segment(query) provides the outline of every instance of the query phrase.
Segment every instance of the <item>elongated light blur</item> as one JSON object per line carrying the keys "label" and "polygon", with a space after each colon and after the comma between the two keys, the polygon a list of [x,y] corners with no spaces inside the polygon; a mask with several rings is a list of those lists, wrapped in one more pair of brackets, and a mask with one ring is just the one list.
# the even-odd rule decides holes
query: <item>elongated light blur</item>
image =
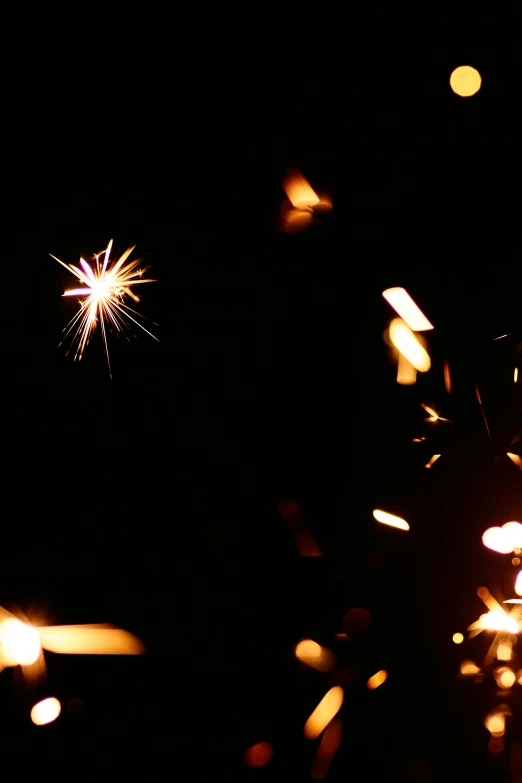
{"label": "elongated light blur", "polygon": [[400,287],[395,287],[384,290],[382,295],[399,315],[413,331],[422,331],[434,329],[432,325],[405,289]]}
{"label": "elongated light blur", "polygon": [[389,330],[389,334],[391,342],[404,357],[420,372],[425,372],[429,370],[431,365],[430,357],[407,324],[400,318],[392,320]]}

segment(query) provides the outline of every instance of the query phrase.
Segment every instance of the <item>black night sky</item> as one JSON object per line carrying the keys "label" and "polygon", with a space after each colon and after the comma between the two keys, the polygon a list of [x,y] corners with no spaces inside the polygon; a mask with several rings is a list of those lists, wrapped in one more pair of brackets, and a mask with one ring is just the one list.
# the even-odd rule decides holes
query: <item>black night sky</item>
{"label": "black night sky", "polygon": [[[25,687],[18,669],[0,673],[0,745],[4,759],[62,780],[307,781],[317,744],[303,738],[303,724],[331,684],[344,684],[343,741],[325,780],[436,781],[512,781],[512,747],[522,743],[522,696],[512,695],[513,722],[503,755],[491,756],[483,717],[496,698],[489,687],[456,681],[460,661],[485,656],[484,634],[457,647],[451,641],[484,611],[475,589],[485,583],[494,594],[509,597],[516,571],[508,558],[483,549],[480,536],[487,527],[522,518],[522,474],[505,455],[522,447],[522,383],[513,384],[514,366],[522,366],[522,276],[520,224],[521,16],[517,3],[505,3],[476,17],[436,9],[414,20],[383,5],[342,22],[323,11],[305,35],[274,21],[249,47],[244,18],[238,40],[223,17],[204,34],[185,21],[137,20],[94,37],[73,30],[38,53],[23,45],[31,66],[5,82],[3,281],[1,310],[3,493],[0,604],[51,624],[112,622],[137,634],[148,648],[143,657],[46,656],[49,678],[36,695]],[[77,304],[61,295],[76,282],[49,254],[73,264],[105,248],[113,237],[115,254],[134,244],[156,282],[142,287],[139,308],[159,342],[138,331],[132,341],[109,336],[113,377],[110,381],[99,333],[78,364],[57,343]],[[390,286],[404,286],[436,327],[425,335],[433,367],[410,388],[396,384],[396,366],[383,336],[394,313],[380,294]],[[286,234],[279,225],[283,176],[291,167],[301,170],[315,190],[330,193],[334,209],[301,233]],[[337,671],[326,675],[301,666],[292,652],[299,639],[312,638],[337,653]],[[301,557],[277,505],[292,499],[324,557]],[[450,91],[449,74],[462,63],[476,66],[484,79],[479,93],[464,100]],[[29,709],[43,695],[57,695],[65,709],[55,723],[39,728],[30,724]],[[374,621],[369,633],[342,643],[343,616],[352,607],[366,607]],[[274,757],[265,767],[250,769],[242,757],[248,747],[263,740],[274,745]],[[409,533],[381,527],[371,516],[377,506],[409,519]],[[420,403],[428,404],[455,423],[428,424]],[[373,693],[364,684],[380,668],[389,680]],[[474,390],[480,389],[491,434],[489,439]],[[444,388],[443,361],[452,371],[452,394]],[[430,471],[423,467],[434,452],[443,455]]]}

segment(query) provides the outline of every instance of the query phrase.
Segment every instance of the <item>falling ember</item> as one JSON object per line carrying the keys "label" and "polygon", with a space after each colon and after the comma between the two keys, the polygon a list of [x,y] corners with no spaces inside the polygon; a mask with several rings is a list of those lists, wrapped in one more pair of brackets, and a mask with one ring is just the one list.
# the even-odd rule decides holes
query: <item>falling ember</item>
{"label": "falling ember", "polygon": [[379,522],[383,524],[407,531],[410,529],[409,524],[403,519],[399,517],[381,510],[375,509],[373,513],[374,518]]}
{"label": "falling ember", "polygon": [[383,290],[382,295],[391,306],[413,331],[424,331],[433,329],[433,326],[419,308],[411,297],[404,288],[398,287]]}
{"label": "falling ember", "polygon": [[439,454],[434,454],[425,466],[425,468],[431,468],[434,463],[439,459],[441,455]]}
{"label": "falling ember", "polygon": [[295,652],[296,658],[305,664],[319,671],[330,671],[336,666],[336,658],[333,652],[311,640],[307,639],[300,642],[296,645]]}
{"label": "falling ember", "polygon": [[158,341],[152,334],[132,316],[140,314],[124,302],[126,296],[138,303],[140,298],[132,290],[134,286],[155,281],[141,277],[146,270],[137,268],[141,260],[127,261],[135,246],[128,248],[115,264],[109,261],[113,242],[112,238],[103,254],[103,260],[100,264],[101,253],[94,256],[96,264],[92,266],[80,257],[81,269],[73,264],[67,264],[51,254],[50,255],[77,278],[84,286],[65,291],[63,296],[80,296],[80,309],[64,329],[65,338],[73,331],[71,346],[75,346],[75,359],[80,360],[98,323],[100,324],[110,375],[111,373],[107,336],[107,328],[114,328],[116,332],[121,333],[126,329],[130,331],[129,321],[138,326],[145,332]]}
{"label": "falling ember", "polygon": [[58,699],[51,697],[43,700],[34,705],[31,711],[31,720],[35,725],[40,726],[48,724],[57,719],[61,712],[61,705]]}
{"label": "falling ember", "polygon": [[316,739],[335,716],[339,710],[342,704],[344,696],[343,690],[341,686],[335,686],[330,689],[319,703],[306,722],[304,728],[304,733],[306,738],[311,740]]}
{"label": "falling ember", "polygon": [[412,385],[416,382],[417,376],[417,370],[405,356],[399,352],[397,374],[397,383],[401,385]]}
{"label": "falling ember", "polygon": [[507,452],[507,455],[510,460],[521,470],[522,470],[522,458],[518,455],[514,453]]}
{"label": "falling ember", "polygon": [[368,679],[367,684],[368,689],[374,690],[384,683],[387,679],[388,675],[385,670],[381,670]]}
{"label": "falling ember", "polygon": [[293,206],[298,209],[304,209],[314,207],[320,203],[320,199],[301,172],[297,170],[290,170],[283,181],[283,189]]}
{"label": "falling ember", "polygon": [[451,393],[452,387],[451,376],[449,364],[446,360],[443,366],[445,387],[448,394]]}
{"label": "falling ember", "polygon": [[431,365],[431,361],[429,356],[412,331],[402,319],[398,318],[392,320],[389,330],[390,340],[398,351],[420,372],[425,372],[429,370]]}
{"label": "falling ember", "polygon": [[455,644],[460,644],[463,642],[464,638],[463,634],[459,632],[458,632],[453,635],[452,639]]}
{"label": "falling ember", "polygon": [[261,742],[249,747],[245,752],[244,759],[246,764],[251,767],[256,768],[266,765],[272,759],[274,751],[273,746],[268,742]]}

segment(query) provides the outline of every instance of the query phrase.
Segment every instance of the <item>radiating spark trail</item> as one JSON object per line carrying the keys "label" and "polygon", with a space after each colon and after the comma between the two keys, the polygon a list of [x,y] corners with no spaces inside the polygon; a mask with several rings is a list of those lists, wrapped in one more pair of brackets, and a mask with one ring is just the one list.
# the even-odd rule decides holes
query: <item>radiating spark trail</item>
{"label": "radiating spark trail", "polygon": [[113,327],[118,333],[130,328],[128,321],[133,322],[155,340],[160,341],[130,314],[139,315],[137,311],[127,305],[124,300],[126,296],[139,303],[139,298],[131,288],[136,285],[155,281],[151,279],[141,277],[146,270],[137,268],[141,260],[127,261],[135,246],[128,248],[115,263],[110,263],[110,257],[113,241],[112,238],[104,252],[103,262],[100,266],[100,254],[95,255],[95,269],[81,257],[79,263],[81,267],[65,263],[53,255],[49,254],[77,278],[84,286],[64,291],[63,296],[74,296],[85,297],[80,302],[80,309],[64,329],[64,339],[73,331],[71,346],[76,345],[75,360],[81,360],[90,338],[98,322],[101,326],[104,347],[109,369],[109,373],[112,379],[107,337],[107,327]]}
{"label": "radiating spark trail", "polygon": [[475,384],[475,392],[477,399],[482,415],[487,431],[490,440],[492,439],[491,434],[485,413],[480,393],[479,389],[477,384]]}

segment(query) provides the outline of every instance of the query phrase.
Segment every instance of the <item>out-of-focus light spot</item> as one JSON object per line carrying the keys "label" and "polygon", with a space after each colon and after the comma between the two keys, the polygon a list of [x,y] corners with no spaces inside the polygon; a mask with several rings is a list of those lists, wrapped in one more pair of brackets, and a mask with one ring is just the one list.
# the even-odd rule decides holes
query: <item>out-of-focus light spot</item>
{"label": "out-of-focus light spot", "polygon": [[34,705],[31,711],[31,719],[34,724],[39,726],[48,724],[57,719],[61,711],[61,705],[58,699],[51,697],[43,700]]}
{"label": "out-of-focus light spot", "polygon": [[460,669],[460,674],[465,676],[472,675],[476,675],[480,673],[480,668],[473,662],[469,660],[466,660],[461,662]]}
{"label": "out-of-focus light spot", "polygon": [[38,632],[42,647],[50,652],[71,654],[136,655],[142,654],[146,651],[143,642],[131,633],[109,624],[100,624],[98,625],[74,625],[39,627]]}
{"label": "out-of-focus light spot", "polygon": [[349,635],[346,633],[337,633],[336,632],[335,637],[338,641],[345,641],[349,640]]}
{"label": "out-of-focus light spot", "polygon": [[504,740],[500,737],[493,736],[489,738],[488,747],[488,752],[493,755],[498,755],[503,752],[504,748]]}
{"label": "out-of-focus light spot", "polygon": [[430,415],[430,419],[429,420],[434,422],[438,420],[439,420],[439,416],[436,411],[429,406],[423,403],[421,403],[420,407],[421,407]]}
{"label": "out-of-focus light spot", "polygon": [[521,562],[520,558],[518,557],[514,557],[512,560],[512,564],[515,566],[519,566]]}
{"label": "out-of-focus light spot", "polygon": [[368,679],[367,684],[368,689],[373,690],[377,688],[385,682],[388,676],[387,672],[385,670],[381,670]]}
{"label": "out-of-focus light spot", "polygon": [[306,738],[312,740],[317,738],[335,716],[342,705],[344,694],[342,687],[335,686],[328,691],[305,723],[304,732]]}
{"label": "out-of-focus light spot", "polygon": [[511,521],[504,524],[502,528],[506,541],[511,545],[511,550],[517,554],[520,554],[519,550],[522,545],[522,525],[516,521]]}
{"label": "out-of-focus light spot", "polygon": [[451,377],[449,364],[446,360],[443,365],[444,377],[445,387],[448,394],[451,393],[452,387]]}
{"label": "out-of-focus light spot", "polygon": [[519,547],[515,547],[514,551],[513,549],[515,555],[520,555],[522,553],[522,549]]}
{"label": "out-of-focus light spot", "polygon": [[482,538],[483,545],[493,551],[503,554],[507,554],[513,551],[512,543],[508,536],[506,536],[505,531],[499,527],[491,527],[486,530],[483,535]]}
{"label": "out-of-focus light spot", "polygon": [[416,382],[417,376],[417,370],[406,357],[399,352],[396,382],[401,385],[412,385]]}
{"label": "out-of-focus light spot", "polygon": [[274,750],[272,745],[268,742],[261,742],[249,747],[245,752],[244,757],[245,762],[248,766],[256,768],[263,766],[270,762],[273,756]]}
{"label": "out-of-focus light spot", "polygon": [[303,663],[319,671],[330,671],[336,666],[336,657],[333,652],[311,640],[307,639],[300,642],[296,645],[295,652],[296,657]]}
{"label": "out-of-focus light spot", "polygon": [[312,778],[316,780],[323,780],[326,776],[333,758],[338,749],[342,739],[343,728],[341,719],[335,717],[326,728],[319,744],[315,758],[311,766],[310,770]]}
{"label": "out-of-focus light spot", "polygon": [[517,383],[518,381],[518,367],[515,367],[514,372],[514,383]]}
{"label": "out-of-focus light spot", "polygon": [[515,619],[511,617],[501,610],[492,610],[480,616],[479,620],[471,626],[468,630],[479,628],[486,630],[505,631],[514,634],[518,634],[520,629],[518,624]]}
{"label": "out-of-focus light spot", "polygon": [[412,442],[417,443],[423,442],[427,439],[424,436],[423,437],[417,438],[412,438]]}
{"label": "out-of-focus light spot", "polygon": [[497,659],[501,661],[510,661],[512,657],[512,648],[511,644],[507,642],[504,642],[499,644],[497,648],[496,655]]}
{"label": "out-of-focus light spot", "polygon": [[424,331],[434,329],[432,325],[405,289],[400,287],[395,287],[384,290],[382,295],[388,302],[401,318],[409,327],[412,331]]}
{"label": "out-of-focus light spot", "polygon": [[32,626],[25,623],[15,618],[8,618],[0,622],[0,665],[5,666],[14,666],[19,665],[26,666],[34,664],[39,658],[41,647],[38,631]]}
{"label": "out-of-focus light spot", "polygon": [[390,340],[397,350],[420,372],[425,372],[429,370],[431,365],[430,357],[413,332],[402,319],[398,318],[392,321],[390,325],[389,332]]}
{"label": "out-of-focus light spot", "polygon": [[290,208],[283,210],[282,218],[282,228],[287,233],[297,233],[306,230],[312,222],[313,218],[313,212],[309,209],[298,209]]}
{"label": "out-of-focus light spot", "polygon": [[458,632],[454,634],[452,638],[454,643],[456,644],[460,644],[463,642],[464,638],[463,634],[459,632]]}
{"label": "out-of-focus light spot", "polygon": [[517,576],[515,582],[515,591],[520,597],[522,594],[522,571],[520,571]]}
{"label": "out-of-focus light spot", "polygon": [[300,510],[296,501],[292,500],[285,500],[278,503],[277,509],[280,516],[289,524],[295,524],[300,522]]}
{"label": "out-of-focus light spot", "polygon": [[506,667],[501,667],[495,671],[494,676],[496,682],[499,688],[508,689],[512,687],[515,682],[516,678],[515,674],[510,668]]}
{"label": "out-of-focus light spot", "polygon": [[318,213],[323,214],[329,213],[333,208],[333,204],[331,198],[328,194],[319,194],[319,202],[314,205],[313,209],[314,213]]}
{"label": "out-of-focus light spot", "polygon": [[505,718],[503,713],[494,713],[487,716],[484,722],[485,726],[490,733],[495,737],[500,737],[504,735],[505,731]]}
{"label": "out-of-focus light spot", "polygon": [[426,464],[425,467],[426,468],[428,469],[431,468],[434,463],[439,459],[441,455],[439,454],[434,454]]}
{"label": "out-of-focus light spot", "polygon": [[474,68],[468,65],[463,65],[454,69],[450,76],[450,84],[452,91],[461,97],[468,97],[472,96],[478,92],[481,86],[481,77],[479,72]]}
{"label": "out-of-focus light spot", "polygon": [[409,524],[403,519],[399,517],[384,511],[378,509],[374,509],[373,514],[374,518],[379,522],[399,529],[405,530],[409,530]]}
{"label": "out-of-focus light spot", "polygon": [[305,530],[296,530],[293,535],[293,541],[300,556],[307,557],[322,557],[322,552],[311,534]]}
{"label": "out-of-focus light spot", "polygon": [[348,634],[353,637],[362,635],[370,629],[372,625],[372,617],[368,610],[360,607],[355,607],[346,612],[343,618],[343,626]]}
{"label": "out-of-focus light spot", "polygon": [[289,200],[296,209],[304,209],[316,206],[321,201],[301,172],[297,170],[290,170],[287,174],[283,181],[283,188]]}
{"label": "out-of-focus light spot", "polygon": [[518,467],[522,470],[522,458],[518,455],[514,453],[507,452],[507,455],[510,460]]}

